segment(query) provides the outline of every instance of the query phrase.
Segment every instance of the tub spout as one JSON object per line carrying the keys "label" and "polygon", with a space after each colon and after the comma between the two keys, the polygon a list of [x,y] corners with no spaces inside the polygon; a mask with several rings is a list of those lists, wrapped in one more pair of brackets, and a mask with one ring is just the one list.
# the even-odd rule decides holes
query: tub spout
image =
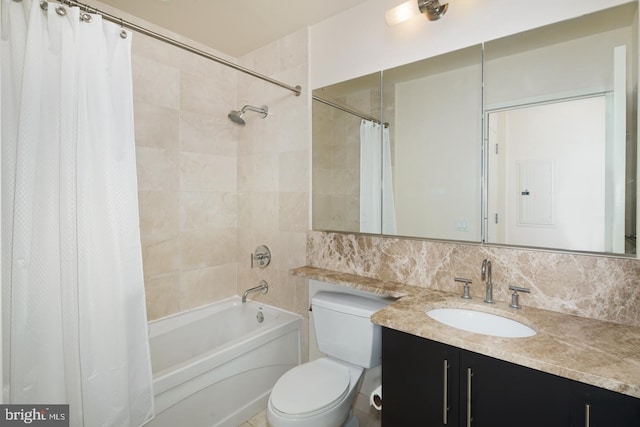
{"label": "tub spout", "polygon": [[250,288],[243,293],[242,299],[242,303],[245,303],[248,295],[251,293],[260,291],[262,294],[266,294],[268,292],[268,288],[269,288],[268,284],[265,280],[261,280],[258,286]]}

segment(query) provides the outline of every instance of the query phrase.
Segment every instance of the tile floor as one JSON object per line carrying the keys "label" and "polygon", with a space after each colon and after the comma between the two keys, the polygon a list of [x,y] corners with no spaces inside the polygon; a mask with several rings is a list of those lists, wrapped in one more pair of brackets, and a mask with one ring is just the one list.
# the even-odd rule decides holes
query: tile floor
{"label": "tile floor", "polygon": [[[380,413],[376,411],[365,412],[357,409],[355,409],[356,415],[359,421],[360,427],[380,427]],[[238,427],[268,427],[266,409],[257,414],[248,421]]]}

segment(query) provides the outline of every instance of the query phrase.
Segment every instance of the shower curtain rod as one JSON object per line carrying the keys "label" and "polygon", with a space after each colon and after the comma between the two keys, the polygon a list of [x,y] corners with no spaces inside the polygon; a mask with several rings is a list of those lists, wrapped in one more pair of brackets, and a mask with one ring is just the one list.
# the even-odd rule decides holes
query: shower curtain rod
{"label": "shower curtain rod", "polygon": [[201,50],[133,23],[95,8],[86,4],[73,0],[57,0],[61,3],[71,6],[75,6],[87,12],[101,15],[106,20],[118,24],[122,27],[135,31],[200,56],[262,80],[294,92],[296,96],[300,96],[302,89],[300,85],[292,86],[234,63]]}
{"label": "shower curtain rod", "polygon": [[[381,124],[381,121],[370,116],[365,115],[357,111],[344,106],[333,102],[313,94],[312,99],[329,106],[340,110],[350,114],[361,118],[362,119],[374,122],[374,123]],[[390,125],[386,122],[382,124],[386,127]]]}

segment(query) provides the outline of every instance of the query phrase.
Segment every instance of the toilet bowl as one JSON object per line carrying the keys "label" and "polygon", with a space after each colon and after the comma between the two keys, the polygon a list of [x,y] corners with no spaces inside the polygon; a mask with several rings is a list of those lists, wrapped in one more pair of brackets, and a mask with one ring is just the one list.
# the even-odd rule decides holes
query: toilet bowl
{"label": "toilet bowl", "polygon": [[292,427],[296,426],[313,427],[340,427],[349,422],[349,426],[358,427],[357,418],[350,419],[351,407],[356,395],[358,385],[364,369],[360,367],[346,365],[342,362],[326,357],[304,364],[290,370],[279,379],[273,389],[268,402],[267,417],[271,427]]}
{"label": "toilet bowl", "polygon": [[328,356],[298,366],[285,373],[276,383],[269,398],[267,408],[267,419],[271,427],[358,427],[358,422],[351,409],[356,397],[364,369],[379,365],[381,361],[381,328],[371,323],[370,316],[387,305],[391,301],[357,295],[335,292],[319,291],[312,298],[313,321],[319,350]]}

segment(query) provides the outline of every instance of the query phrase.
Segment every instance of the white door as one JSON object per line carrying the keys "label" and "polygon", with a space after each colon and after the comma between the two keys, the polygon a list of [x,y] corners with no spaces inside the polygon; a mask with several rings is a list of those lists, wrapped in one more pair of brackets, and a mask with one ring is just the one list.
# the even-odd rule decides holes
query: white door
{"label": "white door", "polygon": [[493,112],[488,115],[489,158],[488,163],[488,242],[495,243],[592,251],[605,251],[605,214],[606,192],[605,177],[606,161],[606,100],[604,95]]}

